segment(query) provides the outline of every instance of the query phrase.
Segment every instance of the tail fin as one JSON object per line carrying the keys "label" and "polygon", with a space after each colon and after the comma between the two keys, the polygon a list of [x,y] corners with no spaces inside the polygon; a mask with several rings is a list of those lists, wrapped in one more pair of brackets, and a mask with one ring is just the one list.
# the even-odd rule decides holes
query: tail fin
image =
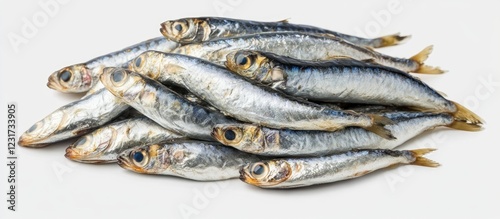
{"label": "tail fin", "polygon": [[479,116],[463,106],[455,102],[451,101],[452,102],[454,103],[457,109],[457,111],[453,113],[455,120],[461,121],[474,125],[480,125],[485,123],[485,121],[480,117]]}
{"label": "tail fin", "polygon": [[411,39],[411,35],[406,36],[402,36],[398,33],[390,35],[380,37],[381,41],[381,44],[377,47],[375,48],[380,48],[385,47],[392,46],[405,43],[406,42],[410,39]]}
{"label": "tail fin", "polygon": [[440,74],[446,72],[438,67],[428,66],[424,64],[430,54],[433,50],[433,46],[432,45],[425,48],[420,52],[409,59],[419,63],[419,68],[413,73],[432,74]]}
{"label": "tail fin", "polygon": [[484,128],[481,125],[477,124],[468,123],[463,121],[457,120],[454,121],[454,122],[449,125],[448,126],[448,127],[459,130],[470,131],[480,131]]}
{"label": "tail fin", "polygon": [[380,136],[386,139],[393,140],[397,138],[392,134],[390,130],[387,129],[383,126],[394,124],[394,122],[388,118],[378,115],[371,114],[369,115],[372,119],[372,125],[369,127],[363,127],[363,128]]}
{"label": "tail fin", "polygon": [[431,160],[424,157],[422,156],[424,155],[431,152],[436,150],[437,149],[425,148],[424,149],[420,149],[412,150],[410,151],[415,158],[415,159],[416,160],[409,164],[416,165],[430,167],[435,167],[440,166],[440,164],[436,162]]}

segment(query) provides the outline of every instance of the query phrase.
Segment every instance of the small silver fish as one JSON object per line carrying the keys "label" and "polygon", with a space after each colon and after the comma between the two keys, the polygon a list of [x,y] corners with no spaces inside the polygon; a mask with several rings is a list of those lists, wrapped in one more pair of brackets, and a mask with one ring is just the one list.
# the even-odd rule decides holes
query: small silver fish
{"label": "small silver fish", "polygon": [[[457,119],[480,125],[483,120],[469,110],[446,98],[420,80],[399,70],[372,63],[368,63],[349,58],[339,58],[334,60],[318,62],[300,60],[265,52],[243,50],[228,54],[226,63],[226,67],[236,73],[251,80],[268,85],[289,95],[317,101],[374,104],[408,107],[430,112],[443,113],[457,113]],[[458,117],[458,116],[466,113],[467,117]],[[472,120],[465,120],[472,117]]]}
{"label": "small silver fish", "polygon": [[370,39],[349,35],[317,27],[307,25],[293,24],[289,23],[288,20],[284,20],[276,22],[263,22],[216,17],[199,17],[195,18],[184,18],[176,20],[169,20],[162,23],[160,31],[165,37],[173,41],[178,42],[183,44],[196,43],[223,38],[263,33],[292,32],[299,32],[313,34],[318,34],[333,35],[348,41],[356,45],[361,46],[377,48],[395,45],[405,42],[411,36],[402,36],[396,34]]}
{"label": "small silver fish", "polygon": [[174,48],[178,47],[179,44],[161,37],[150,39],[128,47],[121,50],[97,57],[86,62],[65,67],[51,74],[48,81],[47,86],[52,89],[65,93],[80,93],[89,91],[95,84],[104,67],[118,67],[122,64],[134,58],[143,52],[150,50],[154,50],[166,52],[172,51]]}
{"label": "small silver fish", "polygon": [[216,111],[212,111],[185,99],[181,96],[158,82],[139,74],[123,69],[122,68],[105,68],[105,73],[101,75],[101,80],[108,90],[121,100],[126,103],[165,128],[190,138],[213,141],[211,135],[212,127],[216,124],[229,122],[230,123],[237,123],[237,121],[231,119]]}
{"label": "small silver fish", "polygon": [[261,159],[255,155],[244,153],[234,149],[222,146],[218,143],[195,141],[177,141],[171,143],[142,146],[137,147],[124,152],[118,158],[118,164],[122,167],[129,170],[140,173],[162,175],[168,175],[201,181],[211,181],[235,178],[239,177],[239,169],[245,164],[259,161]]}
{"label": "small silver fish", "polygon": [[384,129],[384,125],[392,122],[386,118],[375,115],[364,115],[346,111],[341,111],[308,102],[291,99],[287,96],[263,86],[257,86],[253,84],[223,67],[202,59],[178,54],[149,51],[131,61],[130,68],[134,71],[147,75],[155,75],[162,80],[177,84],[184,87],[194,94],[226,114],[241,121],[254,123],[273,128],[287,128],[295,130],[319,130],[334,131],[349,126],[356,126],[361,127],[389,139],[393,138],[389,131]]}
{"label": "small silver fish", "polygon": [[391,113],[383,113],[382,115],[392,120],[394,124],[386,126],[397,139],[393,140],[388,140],[363,129],[356,127],[349,127],[335,132],[313,131],[306,131],[282,129],[271,129],[251,124],[220,124],[215,126],[212,134],[216,140],[225,145],[230,146],[242,151],[259,155],[287,157],[294,156],[321,156],[344,152],[355,149],[393,149],[428,129],[430,129],[440,126],[450,126],[455,122],[453,118],[450,114],[442,114],[415,112],[393,112]]}
{"label": "small silver fish", "polygon": [[139,145],[147,145],[161,142],[170,141],[183,138],[182,136],[166,129],[160,126],[151,120],[143,117],[141,118],[137,118],[127,119],[104,126],[84,136],[83,136],[67,148],[65,156],[74,161],[85,163],[110,163],[117,162],[117,156],[126,150]]}
{"label": "small silver fish", "polygon": [[432,51],[432,46],[428,47],[409,59],[392,57],[366,48],[357,46],[350,43],[339,38],[319,36],[301,33],[289,32],[285,33],[267,33],[226,38],[199,43],[188,44],[174,49],[172,53],[182,54],[196,57],[211,61],[217,64],[223,64],[226,59],[227,54],[235,51],[244,50],[254,50],[273,53],[302,60],[328,60],[343,57],[349,57],[358,60],[368,60],[406,72],[422,73],[431,74],[444,73],[440,68],[424,65],[424,62]]}
{"label": "small silver fish", "polygon": [[61,107],[44,118],[35,124],[20,136],[19,145],[29,147],[43,147],[49,144],[85,134],[101,126],[115,118],[127,109],[128,105],[122,102],[112,94],[105,89],[102,89],[81,99]]}
{"label": "small silver fish", "polygon": [[397,151],[378,149],[373,150],[360,150],[347,152],[328,156],[308,158],[286,158],[254,163],[246,165],[240,172],[240,179],[249,184],[263,188],[291,188],[302,187],[333,182],[355,178],[359,177],[380,169],[395,165],[417,165],[429,167],[437,167],[439,164],[422,156],[434,150],[435,149],[422,149]]}

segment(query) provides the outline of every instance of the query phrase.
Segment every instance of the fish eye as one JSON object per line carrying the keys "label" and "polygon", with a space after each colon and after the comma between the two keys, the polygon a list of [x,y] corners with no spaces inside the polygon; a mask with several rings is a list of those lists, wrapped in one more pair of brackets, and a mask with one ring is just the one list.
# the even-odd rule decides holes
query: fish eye
{"label": "fish eye", "polygon": [[74,144],[75,147],[84,146],[91,142],[91,137],[92,139],[91,135],[87,135],[87,136],[81,138],[76,142]]}
{"label": "fish eye", "polygon": [[177,35],[182,34],[185,32],[186,32],[187,28],[187,23],[184,21],[178,21],[173,24],[173,29],[174,27],[173,33]]}
{"label": "fish eye", "polygon": [[182,30],[182,26],[180,24],[176,24],[174,27],[177,31],[181,31]]}
{"label": "fish eye", "polygon": [[236,134],[233,130],[229,129],[230,130],[226,130],[224,134],[224,137],[228,140],[230,141],[235,140],[236,136]]}
{"label": "fish eye", "polygon": [[135,161],[139,163],[143,161],[144,157],[144,155],[140,152],[135,152],[133,156],[134,161]]}
{"label": "fish eye", "polygon": [[71,79],[72,75],[72,74],[69,70],[65,70],[59,73],[59,77],[63,82],[67,82]]}
{"label": "fish eye", "polygon": [[231,143],[236,143],[241,140],[242,136],[242,130],[238,128],[230,127],[232,128],[223,129],[222,137],[224,141],[230,144]]}
{"label": "fish eye", "polygon": [[135,66],[136,68],[140,68],[142,63],[142,59],[143,58],[139,57],[137,58],[136,58],[135,62]]}
{"label": "fish eye", "polygon": [[267,175],[268,170],[267,166],[263,163],[257,163],[253,165],[251,169],[251,173],[253,177],[259,179],[257,178],[262,178]]}
{"label": "fish eye", "polygon": [[127,75],[127,74],[124,70],[120,69],[118,69],[114,71],[113,72],[111,75],[111,79],[113,84],[117,86],[121,86],[126,81],[125,79]]}
{"label": "fish eye", "polygon": [[79,140],[74,144],[77,145],[82,145],[86,143],[87,139],[85,136],[84,138],[80,138],[80,140]]}
{"label": "fish eye", "polygon": [[37,123],[33,125],[26,131],[29,133],[31,133],[37,129],[39,124]]}
{"label": "fish eye", "polygon": [[148,161],[148,158],[146,152],[141,150],[142,151],[136,151],[132,153],[131,154],[131,158],[134,164],[141,167],[146,165]]}
{"label": "fish eye", "polygon": [[250,68],[254,61],[253,57],[252,55],[248,55],[243,53],[237,53],[235,56],[235,64],[239,66],[239,68],[246,70],[246,69]]}
{"label": "fish eye", "polygon": [[240,65],[244,65],[248,62],[248,58],[247,57],[243,55],[239,55],[236,59],[237,64]]}

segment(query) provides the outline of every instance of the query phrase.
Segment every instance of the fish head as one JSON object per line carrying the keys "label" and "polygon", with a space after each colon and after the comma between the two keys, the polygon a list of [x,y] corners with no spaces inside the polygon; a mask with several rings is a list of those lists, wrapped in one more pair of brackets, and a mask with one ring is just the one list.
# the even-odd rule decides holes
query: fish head
{"label": "fish head", "polygon": [[103,127],[93,132],[81,137],[74,143],[69,146],[66,150],[65,157],[72,160],[87,163],[98,163],[105,162],[101,159],[105,154],[106,150],[114,143],[114,139],[116,139],[117,133],[115,129],[111,127]]}
{"label": "fish head", "polygon": [[233,147],[239,150],[251,153],[255,153],[262,152],[265,148],[264,134],[261,127],[256,125],[248,124],[219,124],[214,126],[211,134],[216,140],[225,145]]}
{"label": "fish head", "polygon": [[91,73],[92,69],[91,71],[84,62],[83,64],[78,64],[66,67],[59,70],[51,74],[48,80],[47,86],[52,89],[62,92],[67,93],[79,93],[88,91],[92,87],[93,79]]}
{"label": "fish head", "polygon": [[273,69],[270,63],[270,60],[256,51],[248,50],[240,50],[231,52],[226,56],[226,60],[225,65],[228,69],[244,77],[264,83],[269,83],[273,82]]}
{"label": "fish head", "polygon": [[57,110],[46,117],[32,126],[20,136],[19,141],[19,145],[23,146],[32,147],[41,147],[46,145],[48,143],[44,141],[53,135],[53,133],[63,128],[68,120],[69,119],[67,114],[61,110]]}
{"label": "fish head", "polygon": [[287,161],[283,160],[269,160],[271,161],[260,162],[249,164],[240,169],[240,180],[252,185],[260,187],[272,187],[281,183],[289,179],[292,173],[292,169],[290,165]]}
{"label": "fish head", "polygon": [[191,43],[195,43],[204,41],[208,40],[211,30],[210,26],[208,24],[206,19],[200,18],[182,18],[184,19],[172,20],[166,21],[161,24],[160,33],[168,39],[182,44]]}
{"label": "fish head", "polygon": [[114,95],[121,99],[126,101],[130,101],[136,98],[144,93],[145,82],[142,76],[132,71],[120,68],[112,67],[104,68],[103,73],[100,77],[101,82],[106,88],[110,92]]}
{"label": "fish head", "polygon": [[157,80],[163,67],[163,61],[164,53],[156,51],[147,51],[140,54],[140,55],[124,64],[125,68],[127,68],[132,71],[147,76],[152,79]]}
{"label": "fish head", "polygon": [[123,168],[136,172],[141,173],[154,174],[159,172],[165,168],[165,164],[163,160],[165,156],[165,147],[155,144],[153,145],[141,146],[130,149],[125,151],[119,155],[118,160],[118,164]]}

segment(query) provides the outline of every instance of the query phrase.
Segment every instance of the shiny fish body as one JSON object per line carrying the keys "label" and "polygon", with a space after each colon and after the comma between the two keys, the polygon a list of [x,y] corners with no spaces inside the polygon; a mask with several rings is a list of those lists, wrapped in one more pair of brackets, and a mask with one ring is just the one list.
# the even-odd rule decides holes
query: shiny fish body
{"label": "shiny fish body", "polygon": [[[261,159],[255,155],[244,153],[234,149],[222,146],[218,143],[195,141],[178,141],[176,142],[137,147],[124,152],[118,159],[118,164],[123,168],[140,173],[175,176],[200,181],[211,181],[235,178],[239,177],[239,169],[244,165]],[[142,158],[141,160],[136,158]]]}
{"label": "shiny fish body", "polygon": [[30,147],[42,147],[48,144],[79,136],[91,131],[96,128],[101,126],[113,119],[128,108],[128,105],[122,102],[112,94],[105,89],[101,89],[93,94],[61,107],[34,125],[28,130],[22,134],[19,140],[19,145]]}
{"label": "shiny fish body", "polygon": [[[433,89],[420,80],[404,72],[373,63],[368,63],[348,58],[340,58],[335,60],[318,62],[298,60],[269,53],[245,50],[232,53],[228,55],[226,66],[232,71],[250,79],[270,86],[292,96],[299,97],[315,101],[356,103],[414,107],[435,112],[455,112],[457,109],[453,103],[445,98]],[[250,63],[246,65],[237,65],[244,58]]]}
{"label": "shiny fish body", "polygon": [[[273,128],[285,128],[303,130],[322,130],[333,131],[348,126],[360,126],[368,129],[375,128],[377,132],[390,138],[390,133],[386,133],[383,129],[383,124],[378,124],[376,119],[370,116],[357,114],[352,112],[340,111],[306,102],[290,99],[268,88],[254,85],[241,77],[232,73],[225,68],[204,60],[188,56],[150,51],[143,54],[130,64],[134,71],[147,73],[156,68],[160,73],[162,80],[167,80],[180,85],[221,111],[228,115],[239,120],[254,123]],[[155,63],[150,67],[148,63]]]}
{"label": "shiny fish body", "polygon": [[137,146],[146,145],[183,138],[182,136],[166,129],[147,118],[143,117],[141,118],[137,118],[127,119],[104,126],[82,137],[66,149],[66,157],[74,161],[86,163],[110,163],[117,162],[117,157],[126,150]]}
{"label": "shiny fish body", "polygon": [[[106,68],[110,70],[101,76],[101,80],[108,90],[126,103],[165,128],[190,138],[214,141],[210,134],[214,125],[219,123],[232,122],[238,122],[229,118],[218,112],[207,109],[195,103],[188,101],[178,94],[164,86],[158,82],[139,74],[126,70],[118,68]],[[123,74],[122,82],[115,82],[113,76],[116,74]]]}
{"label": "shiny fish body", "polygon": [[184,44],[195,43],[223,38],[239,36],[262,33],[291,32],[299,32],[313,34],[329,34],[346,40],[356,45],[361,46],[377,48],[398,44],[410,37],[406,36],[399,36],[398,34],[370,39],[349,35],[308,25],[292,24],[286,20],[275,22],[264,22],[245,20],[215,17],[200,17],[196,18],[186,18],[175,20],[165,21],[162,25],[161,31],[164,36],[173,41],[179,42]]}
{"label": "shiny fish body", "polygon": [[276,159],[268,161],[255,163],[246,165],[240,172],[240,179],[245,182],[263,188],[293,188],[333,182],[355,178],[359,177],[380,169],[395,165],[401,165],[408,164],[435,167],[439,166],[439,164],[421,156],[427,153],[433,151],[433,149],[421,149],[409,151],[395,151],[379,149],[373,150],[357,150],[328,156],[309,158],[290,158]]}
{"label": "shiny fish body", "polygon": [[[229,124],[225,125],[223,124],[215,126],[213,134],[215,139],[224,144],[245,152],[261,155],[286,157],[287,156],[320,156],[349,151],[355,149],[393,149],[419,134],[427,130],[440,126],[447,126],[454,122],[453,116],[446,114],[440,114],[416,112],[394,112],[381,114],[394,121],[394,124],[386,126],[397,139],[393,140],[388,140],[363,129],[356,127],[350,127],[334,132],[312,131],[298,131],[283,129],[271,129],[254,125],[248,124],[233,125]],[[233,132],[236,136],[234,140],[230,140],[225,137],[226,132]]]}
{"label": "shiny fish body", "polygon": [[300,33],[267,33],[227,38],[186,45],[179,47],[172,51],[174,53],[183,54],[209,60],[218,64],[222,64],[226,59],[226,55],[231,52],[244,49],[268,52],[303,60],[327,60],[336,58],[340,56],[345,56],[360,60],[373,60],[378,63],[387,66],[396,68],[406,72],[417,72],[422,65],[417,61],[412,59],[398,58],[388,56],[363,47],[359,47],[338,38],[325,37]]}
{"label": "shiny fish body", "polygon": [[178,46],[178,44],[163,37],[159,37],[141,42],[118,51],[107,54],[93,59],[86,62],[65,67],[51,74],[47,86],[52,89],[67,93],[76,93],[87,92],[94,86],[95,86],[104,67],[119,67],[124,63],[134,58],[143,52],[150,50],[153,50],[167,52],[171,51]]}

